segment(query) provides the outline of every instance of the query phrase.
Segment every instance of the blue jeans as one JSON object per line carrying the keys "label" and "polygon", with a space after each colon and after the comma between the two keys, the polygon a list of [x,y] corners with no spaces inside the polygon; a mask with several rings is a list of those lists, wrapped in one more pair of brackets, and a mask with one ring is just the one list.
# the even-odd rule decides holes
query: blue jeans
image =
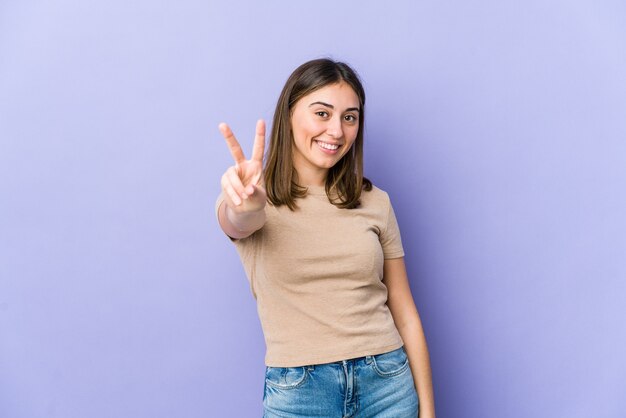
{"label": "blue jeans", "polygon": [[298,418],[309,417],[342,418],[348,417],[363,418],[416,418],[418,414],[418,399],[404,346],[391,352],[325,364],[296,367],[266,367],[266,375],[263,401],[264,409],[264,418]]}

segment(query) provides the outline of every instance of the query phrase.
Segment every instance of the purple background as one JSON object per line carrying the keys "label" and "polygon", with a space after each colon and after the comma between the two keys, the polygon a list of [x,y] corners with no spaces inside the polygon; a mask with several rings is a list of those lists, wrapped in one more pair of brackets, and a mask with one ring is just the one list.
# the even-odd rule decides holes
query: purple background
{"label": "purple background", "polygon": [[438,418],[623,417],[626,406],[626,282],[626,7],[623,1],[494,1],[300,2],[102,1],[98,2],[3,0],[0,5],[0,417],[85,417],[260,417],[265,349],[255,304],[234,248],[220,232],[213,213],[221,175],[232,161],[216,125],[227,120],[249,153],[257,117],[271,118],[277,96],[290,71],[306,60],[326,55],[347,61],[360,72],[367,90],[366,174],[390,194],[401,226],[413,292],[430,343]]}

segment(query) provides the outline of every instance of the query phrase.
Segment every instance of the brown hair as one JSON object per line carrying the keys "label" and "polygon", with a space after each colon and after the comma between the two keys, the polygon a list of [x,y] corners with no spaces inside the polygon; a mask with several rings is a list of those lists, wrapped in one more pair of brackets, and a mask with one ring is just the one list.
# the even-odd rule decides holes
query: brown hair
{"label": "brown hair", "polygon": [[372,189],[372,182],[363,176],[363,139],[365,92],[356,72],[346,64],[328,59],[316,59],[303,64],[290,75],[279,97],[274,115],[268,155],[264,171],[264,177],[268,200],[275,206],[286,205],[293,211],[297,207],[295,199],[305,197],[308,189],[298,184],[298,176],[293,163],[292,155],[294,143],[291,122],[291,109],[299,99],[320,88],[343,81],[353,89],[359,99],[360,111],[358,132],[355,141],[349,151],[328,172],[325,187],[329,201],[338,207],[350,209],[358,207],[362,189],[368,191]]}

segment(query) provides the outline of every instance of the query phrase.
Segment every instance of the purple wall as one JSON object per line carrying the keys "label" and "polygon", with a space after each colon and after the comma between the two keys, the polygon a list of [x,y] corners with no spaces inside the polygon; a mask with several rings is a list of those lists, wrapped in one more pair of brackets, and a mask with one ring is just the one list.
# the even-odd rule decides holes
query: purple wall
{"label": "purple wall", "polygon": [[494,1],[303,2],[99,1],[4,1],[0,5],[0,416],[8,418],[59,417],[68,418],[253,417],[261,415],[264,344],[254,302],[236,254],[215,223],[213,207],[222,171],[232,162],[216,125],[227,120],[249,150],[257,117],[270,118],[281,86],[292,69],[309,59],[326,55],[352,63],[362,75],[368,94],[366,174],[391,195],[402,230],[411,282],[430,345],[439,418],[622,417],[626,406],[626,326],[626,7],[622,1]]}

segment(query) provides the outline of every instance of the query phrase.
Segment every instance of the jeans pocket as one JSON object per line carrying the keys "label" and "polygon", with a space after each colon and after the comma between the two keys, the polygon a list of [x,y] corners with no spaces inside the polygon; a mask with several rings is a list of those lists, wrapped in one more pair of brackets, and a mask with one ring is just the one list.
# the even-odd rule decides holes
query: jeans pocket
{"label": "jeans pocket", "polygon": [[401,347],[390,352],[372,356],[372,361],[371,365],[377,374],[383,377],[390,377],[398,375],[408,369],[409,363],[404,347]]}
{"label": "jeans pocket", "polygon": [[301,386],[306,380],[308,374],[306,367],[273,367],[267,366],[265,378],[266,384],[273,387],[281,389],[292,389]]}

